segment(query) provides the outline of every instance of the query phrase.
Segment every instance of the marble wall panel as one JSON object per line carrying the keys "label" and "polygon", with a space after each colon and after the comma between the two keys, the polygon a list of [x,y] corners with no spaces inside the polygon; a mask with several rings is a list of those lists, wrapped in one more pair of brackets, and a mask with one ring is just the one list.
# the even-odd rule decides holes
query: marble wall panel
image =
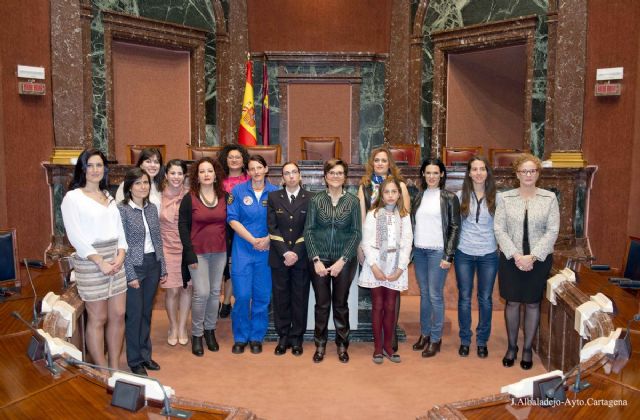
{"label": "marble wall panel", "polygon": [[134,16],[148,18],[203,29],[211,32],[207,36],[205,48],[205,79],[206,91],[205,98],[206,120],[206,145],[218,144],[216,124],[216,86],[216,42],[215,38],[216,26],[213,6],[211,0],[161,0],[152,2],[139,0],[91,0],[94,15],[91,25],[91,50],[93,97],[93,138],[94,146],[104,151],[108,151],[108,121],[106,113],[104,50],[104,29],[102,19],[102,11],[111,11],[124,13]]}
{"label": "marble wall panel", "polygon": [[[534,51],[534,74],[532,102],[531,141],[532,149],[537,155],[541,155],[544,148],[544,131],[545,109],[547,53],[546,16],[548,5],[548,0],[430,0],[423,25],[423,58],[420,118],[419,139],[424,151],[428,154],[431,148],[432,126],[433,71],[434,67],[433,45],[430,39],[431,32],[449,29],[531,15],[538,15],[540,22],[536,32],[536,41]],[[421,0],[413,0],[412,5],[412,11],[417,11]]]}

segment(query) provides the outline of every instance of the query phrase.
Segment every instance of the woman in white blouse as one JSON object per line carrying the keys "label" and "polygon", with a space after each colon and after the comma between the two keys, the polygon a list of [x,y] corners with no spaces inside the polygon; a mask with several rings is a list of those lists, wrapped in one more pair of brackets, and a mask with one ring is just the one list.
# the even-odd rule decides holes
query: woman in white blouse
{"label": "woman in white blouse", "polygon": [[72,181],[62,203],[61,208],[66,234],[76,253],[72,256],[78,291],[85,304],[88,316],[86,331],[86,344],[90,354],[96,364],[106,367],[107,363],[104,353],[105,325],[109,367],[118,369],[118,361],[122,348],[127,284],[123,266],[127,244],[122,225],[120,214],[113,199],[107,190],[108,185],[107,178],[108,170],[105,156],[97,149],[87,149],[79,156]]}
{"label": "woman in white blouse", "polygon": [[361,245],[365,255],[365,259],[358,283],[361,287],[371,288],[372,306],[372,323],[374,338],[374,350],[373,361],[377,364],[382,363],[384,357],[395,363],[401,362],[400,356],[393,351],[393,338],[395,333],[396,315],[396,304],[400,291],[408,289],[408,276],[407,272],[412,246],[413,238],[410,215],[404,203],[401,181],[389,175],[380,185],[380,193],[371,210],[367,214],[363,227],[363,233]]}

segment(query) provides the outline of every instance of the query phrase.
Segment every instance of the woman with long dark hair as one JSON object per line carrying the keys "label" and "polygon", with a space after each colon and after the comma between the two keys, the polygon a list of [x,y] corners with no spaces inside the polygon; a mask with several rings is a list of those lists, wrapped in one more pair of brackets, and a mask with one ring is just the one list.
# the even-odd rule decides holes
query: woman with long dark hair
{"label": "woman with long dark hair", "polygon": [[76,251],[72,256],[78,292],[84,302],[87,311],[86,346],[94,362],[101,366],[107,366],[107,360],[104,353],[105,326],[109,368],[117,369],[123,342],[127,284],[124,268],[125,253],[128,247],[119,211],[113,198],[108,191],[108,173],[107,160],[101,151],[94,149],[85,149],[78,158],[71,183],[61,205],[62,215],[67,236]]}
{"label": "woman with long dark hair", "polygon": [[[149,201],[154,204],[155,204],[159,211],[161,210],[161,192],[165,174],[162,155],[159,149],[154,147],[149,147],[143,149],[139,156],[135,166],[142,169],[149,175],[151,182],[149,196]],[[124,198],[123,183],[121,183],[116,193],[116,202],[120,203]]]}
{"label": "woman with long dark hair", "polygon": [[180,205],[178,227],[183,249],[182,259],[184,286],[191,279],[193,285],[192,306],[192,353],[197,356],[204,356],[203,335],[209,351],[218,351],[219,347],[215,334],[218,318],[219,300],[222,275],[226,261],[226,228],[227,206],[225,193],[222,183],[224,174],[219,163],[208,157],[204,157],[191,165],[190,176],[190,193],[184,196]]}
{"label": "woman with long dark hair", "polygon": [[414,351],[423,349],[422,357],[433,357],[440,351],[443,325],[444,325],[444,301],[443,290],[447,274],[452,264],[458,241],[460,222],[459,202],[456,195],[444,189],[446,180],[446,168],[440,159],[428,158],[423,161],[420,170],[422,181],[422,190],[416,197],[412,207],[412,220],[414,227],[414,260],[416,277],[420,290],[420,314],[421,334],[418,340],[413,346]]}
{"label": "woman with long dark hair", "polygon": [[458,312],[459,334],[461,342],[458,353],[463,357],[468,356],[471,339],[471,300],[475,275],[477,274],[477,294],[479,309],[479,319],[476,333],[477,355],[481,358],[488,357],[488,349],[487,345],[491,331],[492,309],[492,296],[498,265],[497,246],[494,233],[493,219],[495,212],[496,188],[492,169],[485,157],[475,156],[468,161],[462,189],[457,195],[460,200],[461,226],[459,243],[455,255],[455,270],[458,289]]}
{"label": "woman with long dark hair", "polygon": [[150,336],[153,302],[160,278],[166,278],[166,268],[157,207],[148,200],[151,182],[150,176],[143,169],[135,167],[127,172],[123,184],[124,199],[118,206],[129,248],[125,260],[125,269],[128,287],[126,307],[125,328],[127,363],[134,374],[147,375],[146,369],[160,370],[159,364],[152,359],[152,348]]}

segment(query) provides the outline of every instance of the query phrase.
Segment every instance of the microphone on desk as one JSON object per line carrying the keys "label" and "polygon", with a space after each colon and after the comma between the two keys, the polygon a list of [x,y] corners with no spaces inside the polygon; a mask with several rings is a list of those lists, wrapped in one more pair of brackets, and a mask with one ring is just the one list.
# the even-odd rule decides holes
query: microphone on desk
{"label": "microphone on desk", "polygon": [[628,278],[618,277],[610,277],[609,282],[618,286],[622,288],[639,289],[640,289],[640,280],[633,280]]}
{"label": "microphone on desk", "polygon": [[32,320],[32,326],[37,328],[39,321],[37,306],[37,294],[29,268],[28,260],[25,257],[23,260],[27,273],[29,280],[34,296],[32,308],[33,317]]}
{"label": "microphone on desk", "polygon": [[12,311],[11,316],[25,324],[30,329],[33,334],[29,343],[27,350],[27,354],[31,361],[36,361],[45,359],[47,369],[51,372],[54,377],[58,377],[60,374],[60,370],[54,365],[50,347],[46,338],[42,336],[38,330],[30,323],[25,320],[17,311]]}
{"label": "microphone on desk", "polygon": [[[172,408],[170,404],[170,400],[166,390],[159,380],[155,378],[143,375],[127,372],[121,370],[90,363],[82,361],[73,357],[65,357],[63,360],[67,363],[74,366],[87,366],[96,369],[106,370],[114,373],[118,373],[126,379],[127,376],[143,379],[141,382],[150,381],[158,385],[163,395],[163,409],[161,414],[167,417],[175,417],[185,419],[191,417],[192,413],[188,411]],[[120,397],[121,391],[116,389],[121,381],[117,379],[116,380],[113,393],[112,404],[132,411],[136,411],[135,409],[129,408],[133,406],[124,406],[120,403],[125,403],[132,399],[125,396],[125,398]]]}
{"label": "microphone on desk", "polygon": [[[303,148],[300,150],[306,153],[306,155],[307,159],[300,160],[299,162],[302,164],[307,164],[311,165],[316,164],[322,165],[324,162],[324,158],[323,156],[319,151]],[[308,159],[309,157],[313,157],[313,154],[314,156],[320,159]]]}

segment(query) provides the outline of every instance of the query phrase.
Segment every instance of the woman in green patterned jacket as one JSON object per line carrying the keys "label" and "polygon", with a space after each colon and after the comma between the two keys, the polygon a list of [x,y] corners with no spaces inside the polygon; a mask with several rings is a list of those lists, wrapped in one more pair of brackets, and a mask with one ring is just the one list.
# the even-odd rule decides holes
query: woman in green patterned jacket
{"label": "woman in green patterned jacket", "polygon": [[311,199],[306,220],[304,237],[309,257],[313,264],[311,280],[315,295],[315,329],[314,336],[316,348],[313,358],[314,363],[320,363],[324,358],[328,334],[328,320],[332,301],[333,303],[333,317],[336,333],[336,342],[339,361],[345,363],[349,361],[348,349],[350,332],[348,300],[350,286],[354,276],[357,264],[356,251],[361,239],[361,221],[359,201],[356,196],[345,191],[344,187],[348,172],[348,165],[340,159],[331,159],[324,164],[324,174],[327,190],[317,194]]}

